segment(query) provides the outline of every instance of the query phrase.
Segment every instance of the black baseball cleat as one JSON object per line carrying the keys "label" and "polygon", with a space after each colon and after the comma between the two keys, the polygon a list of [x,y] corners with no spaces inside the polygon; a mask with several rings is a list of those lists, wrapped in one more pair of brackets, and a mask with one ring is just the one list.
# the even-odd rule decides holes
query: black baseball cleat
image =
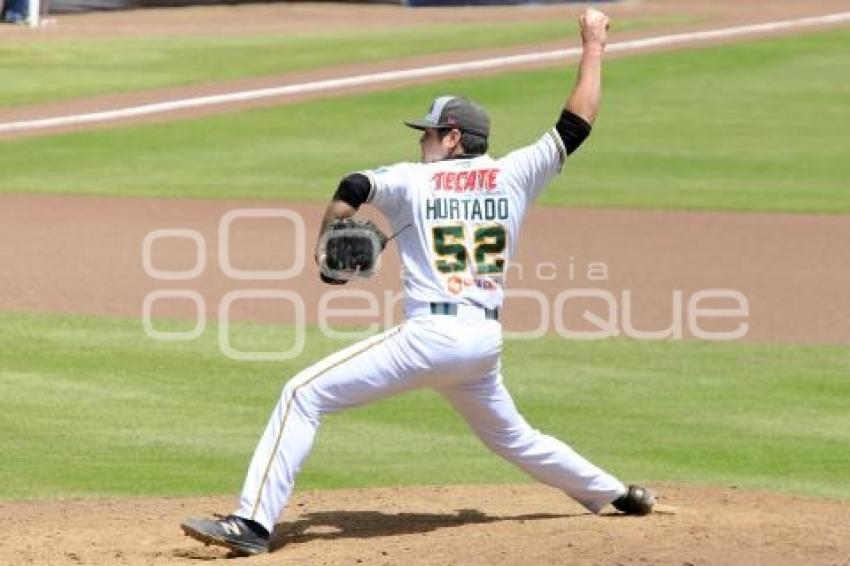
{"label": "black baseball cleat", "polygon": [[256,523],[233,515],[229,515],[218,519],[190,518],[180,524],[185,534],[208,545],[213,544],[226,547],[239,554],[246,555],[255,555],[269,552],[269,536],[263,527]]}
{"label": "black baseball cleat", "polygon": [[627,487],[627,492],[612,502],[613,506],[620,511],[628,515],[646,515],[651,513],[657,499],[655,492],[650,489],[635,485],[631,485]]}

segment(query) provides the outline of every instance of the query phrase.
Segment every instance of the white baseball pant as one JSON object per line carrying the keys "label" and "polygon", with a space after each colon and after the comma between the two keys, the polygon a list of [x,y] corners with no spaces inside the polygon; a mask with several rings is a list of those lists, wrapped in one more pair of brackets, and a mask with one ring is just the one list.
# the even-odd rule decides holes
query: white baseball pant
{"label": "white baseball pant", "polygon": [[489,449],[518,466],[537,480],[561,490],[595,513],[627,491],[622,483],[581,456],[564,443],[531,427],[518,412],[500,374],[501,325],[498,321],[486,320],[482,308],[461,306],[457,315],[424,315],[411,317],[401,325],[357,343],[327,357],[300,372],[286,384],[253,456],[235,515],[257,521],[271,532],[279,515],[291,496],[296,476],[309,453],[322,416],[416,388],[429,387],[440,392],[464,418]]}

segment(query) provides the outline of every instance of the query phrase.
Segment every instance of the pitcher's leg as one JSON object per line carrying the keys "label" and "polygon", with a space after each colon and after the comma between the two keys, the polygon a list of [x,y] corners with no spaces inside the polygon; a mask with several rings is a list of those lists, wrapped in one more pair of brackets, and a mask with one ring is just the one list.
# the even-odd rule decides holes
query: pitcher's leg
{"label": "pitcher's leg", "polygon": [[291,496],[296,476],[310,451],[322,415],[349,407],[359,405],[418,386],[416,360],[407,350],[401,326],[359,342],[324,359],[299,373],[286,384],[252,458],[240,498],[237,516],[258,522],[271,532],[279,514]]}
{"label": "pitcher's leg", "polygon": [[509,393],[503,383],[499,370],[495,369],[483,379],[438,390],[464,418],[489,449],[511,462],[539,481],[560,489],[592,511],[597,512],[627,491],[625,486],[617,479],[590,462],[560,440],[544,434],[531,427],[519,413]]}

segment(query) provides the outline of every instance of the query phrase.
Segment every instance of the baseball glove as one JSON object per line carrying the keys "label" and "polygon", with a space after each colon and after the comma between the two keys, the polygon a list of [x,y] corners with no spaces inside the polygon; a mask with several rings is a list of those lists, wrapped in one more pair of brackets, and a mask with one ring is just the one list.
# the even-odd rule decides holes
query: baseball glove
{"label": "baseball glove", "polygon": [[373,273],[378,257],[385,247],[388,240],[387,236],[371,221],[350,218],[336,220],[329,224],[321,239],[318,259],[323,281],[330,284],[344,284],[356,278],[369,278]]}

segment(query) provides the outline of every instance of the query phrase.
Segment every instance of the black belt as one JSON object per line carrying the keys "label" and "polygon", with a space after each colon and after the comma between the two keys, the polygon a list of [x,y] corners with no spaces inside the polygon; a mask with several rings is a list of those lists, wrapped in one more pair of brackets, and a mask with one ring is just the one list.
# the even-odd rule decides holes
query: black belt
{"label": "black belt", "polygon": [[[430,310],[432,314],[451,315],[456,316],[458,312],[458,303],[430,303]],[[499,309],[484,308],[485,319],[495,320],[499,320]]]}

